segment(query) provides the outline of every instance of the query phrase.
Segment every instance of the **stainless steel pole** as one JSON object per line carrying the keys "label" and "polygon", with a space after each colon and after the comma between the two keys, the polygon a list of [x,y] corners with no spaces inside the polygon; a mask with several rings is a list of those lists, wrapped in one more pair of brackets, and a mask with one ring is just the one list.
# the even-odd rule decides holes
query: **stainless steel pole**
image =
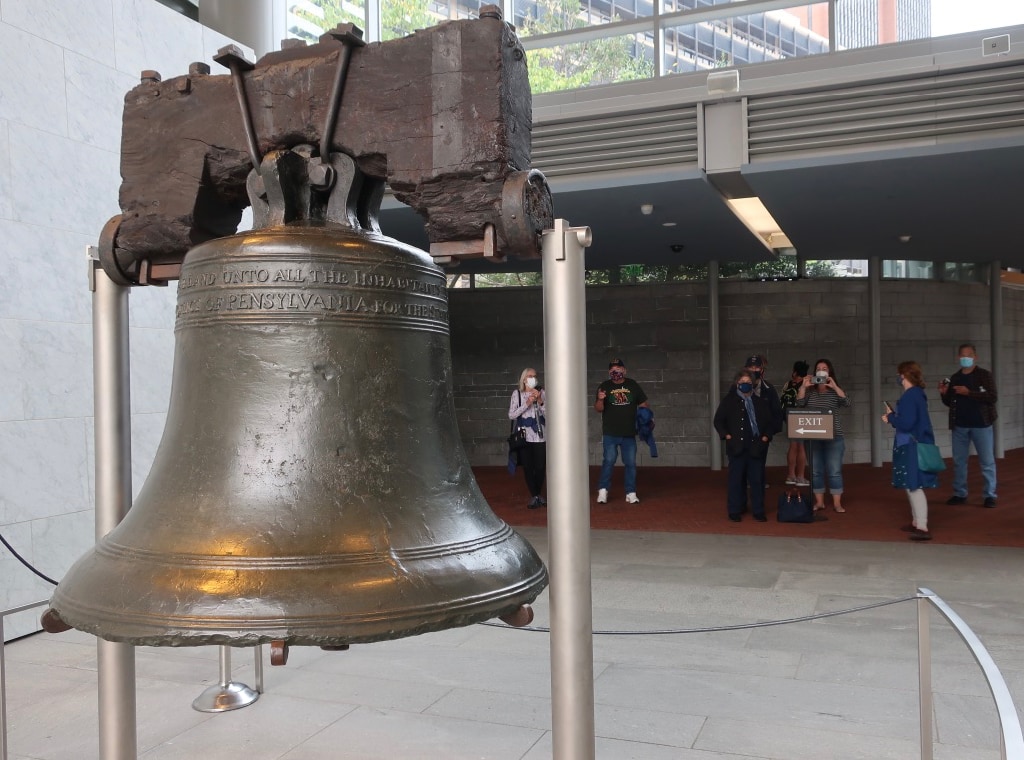
{"label": "stainless steel pole", "polygon": [[[96,261],[90,261],[90,286],[93,292],[93,347],[95,446],[95,536],[98,541],[118,524],[131,506],[130,390],[128,289],[112,282]],[[134,650],[132,646],[97,639],[99,746],[101,760],[136,760],[137,753]]]}
{"label": "stainless steel pole", "polygon": [[586,384],[586,359],[584,249],[591,241],[589,228],[571,228],[565,220],[556,219],[552,230],[545,231],[542,244],[545,358],[544,370],[547,382],[549,531],[550,557],[549,561],[551,629],[550,638],[553,747],[554,760],[594,760],[595,739],[589,491],[587,429],[588,394]]}
{"label": "stainless steel pole", "polygon": [[929,601],[923,589],[919,589],[917,605],[918,619],[919,681],[920,741],[920,754],[921,760],[933,760],[932,725],[932,708],[933,702],[931,668],[931,649],[930,640]]}
{"label": "stainless steel pole", "polygon": [[6,676],[4,651],[5,643],[4,616],[0,614],[0,760],[8,760],[7,743],[6,693]]}

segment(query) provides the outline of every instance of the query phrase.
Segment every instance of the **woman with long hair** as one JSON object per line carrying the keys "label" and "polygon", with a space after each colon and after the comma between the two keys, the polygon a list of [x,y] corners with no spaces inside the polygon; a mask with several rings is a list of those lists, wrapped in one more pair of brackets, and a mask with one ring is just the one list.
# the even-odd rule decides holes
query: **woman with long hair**
{"label": "woman with long hair", "polygon": [[893,452],[893,487],[906,489],[911,509],[911,522],[901,529],[908,532],[910,540],[923,541],[932,539],[928,527],[928,505],[924,489],[937,487],[937,474],[922,471],[918,466],[917,447],[918,443],[934,444],[934,434],[928,410],[923,373],[916,361],[904,361],[897,366],[898,380],[902,393],[894,410],[888,410],[882,417],[883,422],[891,425],[896,429]]}
{"label": "woman with long hair", "polygon": [[805,407],[832,413],[833,419],[834,436],[832,440],[809,440],[808,452],[811,463],[811,482],[815,500],[814,511],[825,509],[824,496],[827,488],[832,495],[834,511],[842,513],[846,511],[842,504],[843,485],[842,464],[845,451],[845,444],[841,419],[837,410],[851,406],[850,398],[838,384],[834,367],[829,359],[821,358],[814,363],[814,373],[806,376],[799,388],[796,400],[796,407]]}
{"label": "woman with long hair", "polygon": [[547,396],[539,383],[536,370],[528,367],[521,372],[517,388],[512,392],[508,413],[509,420],[517,420],[517,426],[524,429],[527,443],[519,452],[519,462],[523,467],[525,479],[531,498],[527,506],[530,510],[546,506],[546,501],[541,494],[544,484],[546,469],[545,405]]}

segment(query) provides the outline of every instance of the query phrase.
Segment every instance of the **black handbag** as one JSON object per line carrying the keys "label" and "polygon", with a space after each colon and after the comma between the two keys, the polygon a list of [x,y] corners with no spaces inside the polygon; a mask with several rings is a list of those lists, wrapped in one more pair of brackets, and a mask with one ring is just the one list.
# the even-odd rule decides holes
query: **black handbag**
{"label": "black handbag", "polygon": [[513,421],[513,427],[508,439],[509,454],[514,453],[524,448],[528,442],[525,433],[525,428],[520,427],[516,427],[517,420]]}
{"label": "black handbag", "polygon": [[520,426],[521,417],[518,417],[511,422],[510,433],[507,440],[509,453],[511,455],[526,447],[527,443],[525,428]]}
{"label": "black handbag", "polygon": [[777,510],[777,522],[808,523],[816,521],[811,500],[800,489],[788,489],[779,495]]}

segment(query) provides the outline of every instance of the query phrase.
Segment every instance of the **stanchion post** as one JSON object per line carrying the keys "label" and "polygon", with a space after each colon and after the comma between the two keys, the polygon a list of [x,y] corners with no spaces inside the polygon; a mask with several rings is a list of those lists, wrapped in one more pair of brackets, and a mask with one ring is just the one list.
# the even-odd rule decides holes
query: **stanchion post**
{"label": "stanchion post", "polygon": [[932,725],[933,702],[932,689],[929,602],[928,595],[919,588],[917,603],[918,627],[919,700],[920,718],[920,755],[922,760],[933,760]]}
{"label": "stanchion post", "polygon": [[[95,452],[95,536],[97,541],[118,525],[131,507],[130,385],[128,289],[112,282],[95,259],[95,249],[90,249],[89,281],[93,296],[93,352]],[[131,645],[97,639],[97,654],[99,737],[99,755],[102,760],[135,760],[137,756],[135,653]]]}
{"label": "stanchion post", "polygon": [[547,444],[549,513],[551,634],[550,641],[553,748],[554,760],[593,760],[595,753],[589,491],[586,412],[589,408],[586,381],[586,354],[584,266],[584,250],[590,243],[590,228],[571,228],[565,220],[555,219],[554,228],[543,233],[544,371],[547,382]]}

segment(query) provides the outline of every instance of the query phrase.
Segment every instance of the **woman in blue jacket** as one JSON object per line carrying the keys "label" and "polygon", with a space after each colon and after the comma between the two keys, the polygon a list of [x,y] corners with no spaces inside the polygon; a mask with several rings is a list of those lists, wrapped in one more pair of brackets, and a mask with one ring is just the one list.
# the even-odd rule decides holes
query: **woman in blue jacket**
{"label": "woman in blue jacket", "polygon": [[910,533],[909,538],[916,541],[931,540],[931,535],[928,529],[928,504],[923,488],[933,488],[937,486],[937,475],[922,471],[918,467],[917,442],[934,444],[934,434],[929,415],[922,370],[916,361],[906,361],[898,365],[899,383],[903,391],[893,410],[882,416],[883,421],[892,425],[896,430],[893,453],[893,487],[906,489],[911,506],[912,522],[901,529]]}

